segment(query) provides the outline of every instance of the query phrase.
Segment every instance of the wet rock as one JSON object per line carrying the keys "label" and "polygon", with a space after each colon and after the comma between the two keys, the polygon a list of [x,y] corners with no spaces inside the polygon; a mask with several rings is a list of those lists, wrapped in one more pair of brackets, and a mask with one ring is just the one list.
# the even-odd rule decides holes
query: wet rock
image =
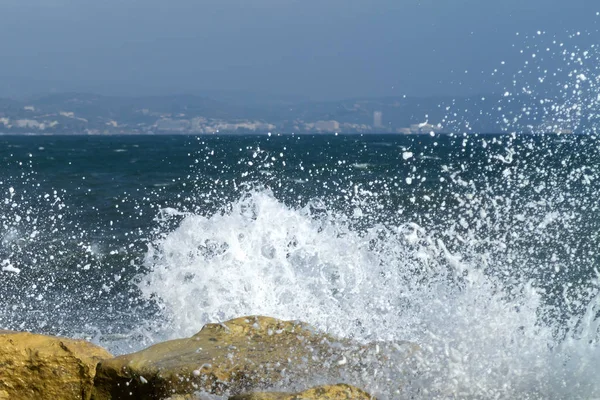
{"label": "wet rock", "polygon": [[229,398],[229,400],[318,400],[370,400],[375,398],[359,388],[344,384],[338,384],[336,385],[329,385],[316,387],[300,392],[295,393],[281,392],[257,392],[234,396]]}
{"label": "wet rock", "polygon": [[97,363],[102,360],[113,356],[102,348],[85,341],[20,332],[4,331],[0,332],[0,399],[21,400],[19,399],[86,400],[90,398]]}
{"label": "wet rock", "polygon": [[190,338],[169,341],[157,344],[139,352],[104,361],[98,365],[92,398],[98,400],[129,398],[161,399],[178,394],[191,394],[199,391],[220,395],[224,394],[231,395],[277,387],[285,387],[291,383],[304,382],[326,383],[334,381],[355,382],[347,378],[353,370],[360,374],[372,360],[385,361],[389,353],[380,351],[380,345],[362,346],[349,340],[336,338],[318,331],[306,324],[295,321],[283,321],[268,317],[254,316],[235,319],[221,324],[206,324],[199,333]]}

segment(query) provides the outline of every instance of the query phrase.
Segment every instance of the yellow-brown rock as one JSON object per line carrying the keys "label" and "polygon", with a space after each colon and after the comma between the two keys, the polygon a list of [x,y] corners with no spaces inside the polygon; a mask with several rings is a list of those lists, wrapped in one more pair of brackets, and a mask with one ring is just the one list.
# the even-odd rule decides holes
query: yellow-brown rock
{"label": "yellow-brown rock", "polygon": [[90,398],[97,363],[102,360],[113,356],[102,348],[85,341],[20,332],[2,331],[0,335],[0,400],[46,400],[86,400]]}
{"label": "yellow-brown rock", "polygon": [[221,395],[226,394],[233,395],[270,388],[274,386],[284,387],[287,382],[310,381],[316,377],[324,383],[333,381],[341,368],[361,368],[367,358],[372,356],[376,346],[363,347],[349,340],[341,340],[316,330],[308,325],[295,321],[283,321],[267,317],[254,316],[238,318],[221,324],[208,324],[198,333],[190,338],[169,341],[157,344],[139,352],[104,361],[98,365],[92,399],[101,400],[128,398],[143,399],[162,399],[178,394],[189,394],[200,391]]}
{"label": "yellow-brown rock", "polygon": [[276,392],[259,392],[251,393],[229,397],[229,400],[371,400],[375,398],[366,392],[358,388],[344,384],[339,384],[335,385],[329,385],[312,388],[298,393]]}

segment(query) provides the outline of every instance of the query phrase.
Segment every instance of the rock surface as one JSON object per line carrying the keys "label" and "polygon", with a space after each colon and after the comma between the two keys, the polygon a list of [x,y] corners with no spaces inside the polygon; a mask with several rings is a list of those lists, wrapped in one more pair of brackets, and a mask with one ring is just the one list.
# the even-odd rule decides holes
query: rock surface
{"label": "rock surface", "polygon": [[320,386],[296,393],[274,392],[251,393],[230,397],[229,400],[318,400],[368,400],[375,399],[370,394],[358,388],[344,384]]}
{"label": "rock surface", "polygon": [[29,400],[33,399],[42,400],[46,399],[59,400],[86,400],[90,398],[97,363],[102,360],[113,356],[102,348],[85,341],[27,333],[2,330],[0,334],[0,400]]}
{"label": "rock surface", "polygon": [[378,346],[363,347],[351,341],[338,339],[316,330],[308,325],[294,321],[283,321],[267,317],[254,316],[238,318],[221,324],[206,324],[199,333],[190,338],[169,341],[157,344],[139,352],[103,361],[98,366],[92,397],[95,400],[119,399],[124,398],[161,399],[178,394],[189,394],[200,391],[221,395],[233,395],[285,385],[290,382],[313,381],[329,381],[341,376],[340,371],[347,368],[360,370],[371,357],[387,357],[380,353]]}

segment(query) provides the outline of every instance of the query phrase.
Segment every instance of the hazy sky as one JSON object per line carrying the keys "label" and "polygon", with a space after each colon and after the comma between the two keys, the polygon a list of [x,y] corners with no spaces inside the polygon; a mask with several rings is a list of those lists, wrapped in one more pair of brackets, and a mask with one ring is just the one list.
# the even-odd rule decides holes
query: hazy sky
{"label": "hazy sky", "polygon": [[504,61],[507,72],[523,63],[517,50],[526,40],[524,36],[541,30],[552,36],[563,37],[567,31],[582,30],[584,43],[600,42],[598,31],[600,3],[596,0],[199,0],[0,0],[0,97],[47,91],[92,91],[107,94],[134,94],[201,93],[208,91],[239,91],[261,94],[284,94],[305,96],[315,99],[332,99],[359,96],[457,94],[491,91],[490,72]]}

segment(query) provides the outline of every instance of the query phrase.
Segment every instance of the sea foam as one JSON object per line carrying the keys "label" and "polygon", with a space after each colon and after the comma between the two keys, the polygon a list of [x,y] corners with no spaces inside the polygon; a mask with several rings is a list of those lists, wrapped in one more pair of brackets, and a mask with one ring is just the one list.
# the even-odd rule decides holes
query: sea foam
{"label": "sea foam", "polygon": [[418,398],[586,398],[600,395],[600,386],[595,376],[600,358],[596,341],[598,299],[593,297],[584,316],[573,316],[571,329],[566,338],[557,335],[563,322],[547,320],[552,307],[544,303],[540,290],[529,281],[503,280],[468,262],[469,255],[450,251],[439,236],[411,222],[390,226],[378,225],[359,230],[352,227],[352,218],[336,212],[316,201],[298,209],[281,203],[268,189],[249,191],[227,210],[207,216],[188,214],[177,228],[152,245],[144,262],[151,271],[141,279],[139,286],[147,299],[158,299],[168,323],[166,336],[179,337],[194,334],[204,323],[225,320],[243,315],[260,314],[286,319],[302,320],[333,334],[366,342],[407,340],[417,343],[421,349],[417,359],[411,361],[409,373],[405,367],[382,375],[382,366],[372,365],[360,384],[382,398],[395,398],[400,395]]}

